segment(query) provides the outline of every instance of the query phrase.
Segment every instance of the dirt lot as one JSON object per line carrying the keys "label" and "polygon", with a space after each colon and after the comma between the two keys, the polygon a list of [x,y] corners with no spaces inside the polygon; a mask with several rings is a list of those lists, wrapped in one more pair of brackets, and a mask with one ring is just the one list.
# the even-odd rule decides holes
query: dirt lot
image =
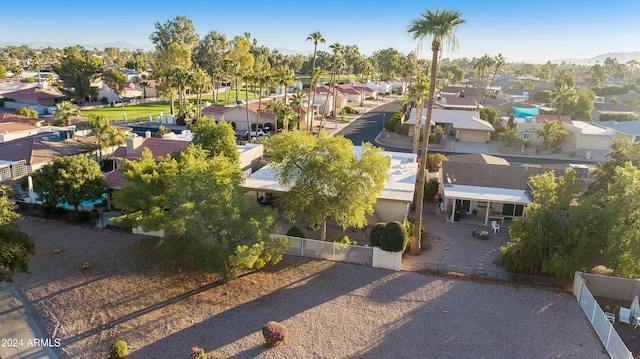
{"label": "dirt lot", "polygon": [[[396,272],[349,264],[286,257],[280,264],[254,273],[247,273],[230,283],[220,283],[215,276],[200,273],[179,262],[159,256],[153,249],[155,239],[119,231],[90,229],[88,225],[73,225],[30,218],[20,220],[21,227],[37,242],[37,255],[31,262],[32,275],[19,275],[15,284],[44,333],[61,340],[63,346],[56,351],[60,358],[106,358],[107,347],[116,339],[126,339],[132,351],[131,358],[187,358],[191,347],[196,346],[235,358],[410,358],[423,357],[446,358],[607,358],[573,295],[568,293],[520,287],[476,283],[407,272]],[[289,328],[290,338],[284,345],[271,349],[263,347],[260,327],[269,320],[281,321]],[[82,270],[83,262],[89,262],[90,269]]]}

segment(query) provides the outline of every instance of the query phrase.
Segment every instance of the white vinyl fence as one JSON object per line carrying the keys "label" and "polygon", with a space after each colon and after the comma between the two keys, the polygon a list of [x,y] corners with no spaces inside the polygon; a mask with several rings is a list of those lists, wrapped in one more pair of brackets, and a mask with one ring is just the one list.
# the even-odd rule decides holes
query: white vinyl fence
{"label": "white vinyl fence", "polygon": [[612,359],[633,359],[633,356],[615,330],[613,326],[608,320],[594,297],[589,290],[580,272],[576,272],[574,278],[573,293],[579,301],[580,305],[595,331]]}

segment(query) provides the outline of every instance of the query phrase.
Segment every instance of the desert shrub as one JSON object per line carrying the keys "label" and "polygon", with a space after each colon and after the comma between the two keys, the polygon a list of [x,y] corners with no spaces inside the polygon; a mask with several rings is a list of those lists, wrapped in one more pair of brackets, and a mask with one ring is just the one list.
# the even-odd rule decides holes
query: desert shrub
{"label": "desert shrub", "polygon": [[438,125],[435,127],[434,138],[436,144],[440,144],[445,133],[443,126]]}
{"label": "desert shrub", "polygon": [[396,130],[396,126],[400,121],[402,117],[402,113],[400,112],[396,112],[385,122],[384,126],[385,130],[392,132]]}
{"label": "desert shrub", "polygon": [[330,236],[328,239],[329,243],[330,242],[341,244],[356,244],[352,242],[346,234],[342,233],[334,236]]}
{"label": "desert shrub", "polygon": [[563,146],[560,144],[558,145],[553,146],[552,154],[553,153],[561,153],[563,149]]}
{"label": "desert shrub", "polygon": [[632,113],[604,113],[599,116],[599,121],[615,121],[620,122],[636,120],[638,119],[638,115],[636,115]]}
{"label": "desert shrub", "polygon": [[531,145],[531,141],[524,141],[523,144],[525,148],[530,148],[532,144]]}
{"label": "desert shrub", "polygon": [[368,241],[370,246],[380,246],[380,239],[382,235],[382,232],[386,224],[387,223],[381,222],[375,225],[371,230]]}
{"label": "desert shrub", "polygon": [[346,106],[341,110],[346,114],[355,114],[358,112],[350,106]]}
{"label": "desert shrub", "polygon": [[24,107],[17,109],[15,112],[15,114],[32,118],[37,119],[39,115],[38,116],[38,112],[34,109],[25,107]]}
{"label": "desert shrub", "polygon": [[432,179],[424,183],[424,199],[429,200],[433,200],[438,193],[439,185],[438,180],[436,179]]}
{"label": "desert shrub", "polygon": [[175,119],[175,121],[176,125],[181,126],[186,126],[186,121],[184,117],[180,116]]}
{"label": "desert shrub", "polygon": [[292,226],[287,232],[286,235],[288,236],[304,238],[305,236],[304,232],[300,228],[296,226]]}
{"label": "desert shrub", "polygon": [[124,358],[129,355],[129,350],[126,341],[122,340],[116,340],[111,346],[109,350],[109,357],[112,359],[120,359]]}
{"label": "desert shrub", "polygon": [[407,233],[404,225],[397,221],[393,221],[386,224],[382,232],[380,240],[380,249],[382,249],[391,252],[401,252],[405,250],[407,243]]}
{"label": "desert shrub", "polygon": [[285,325],[274,321],[270,321],[262,327],[262,333],[265,340],[265,345],[272,347],[276,346],[280,344],[285,341],[288,336],[288,331]]}
{"label": "desert shrub", "polygon": [[448,158],[444,155],[440,153],[427,153],[427,159],[426,168],[430,171],[437,171],[441,168],[442,161],[448,160]]}
{"label": "desert shrub", "polygon": [[575,157],[577,154],[576,150],[572,150],[569,152],[569,156],[571,157]]}

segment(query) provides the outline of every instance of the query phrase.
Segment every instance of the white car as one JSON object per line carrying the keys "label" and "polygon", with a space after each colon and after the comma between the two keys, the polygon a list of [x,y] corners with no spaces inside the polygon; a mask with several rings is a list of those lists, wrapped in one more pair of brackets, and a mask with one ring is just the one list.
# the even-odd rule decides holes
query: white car
{"label": "white car", "polygon": [[[267,135],[262,129],[258,129],[258,131],[257,132],[252,130],[250,133],[252,138],[253,137],[265,136]],[[249,131],[246,131],[245,133],[245,137],[249,138]]]}

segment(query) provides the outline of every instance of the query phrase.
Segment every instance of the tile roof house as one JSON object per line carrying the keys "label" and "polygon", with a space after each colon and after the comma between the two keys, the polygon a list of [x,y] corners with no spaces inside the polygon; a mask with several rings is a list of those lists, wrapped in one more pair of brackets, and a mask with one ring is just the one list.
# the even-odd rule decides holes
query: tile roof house
{"label": "tile roof house", "polygon": [[54,87],[48,88],[33,87],[31,88],[10,92],[2,94],[3,97],[12,99],[19,103],[41,106],[54,106],[55,100],[67,97]]}
{"label": "tile roof house", "polygon": [[480,109],[484,108],[484,106],[478,103],[474,97],[466,97],[444,96],[440,96],[434,103],[438,108],[452,110],[469,110],[476,111]]}
{"label": "tile roof house", "polygon": [[56,157],[73,155],[88,152],[83,147],[80,142],[73,139],[66,139],[57,132],[45,132],[16,139],[6,142],[0,143],[0,160],[14,162],[23,161],[27,167],[27,173],[32,173],[46,164]]}

